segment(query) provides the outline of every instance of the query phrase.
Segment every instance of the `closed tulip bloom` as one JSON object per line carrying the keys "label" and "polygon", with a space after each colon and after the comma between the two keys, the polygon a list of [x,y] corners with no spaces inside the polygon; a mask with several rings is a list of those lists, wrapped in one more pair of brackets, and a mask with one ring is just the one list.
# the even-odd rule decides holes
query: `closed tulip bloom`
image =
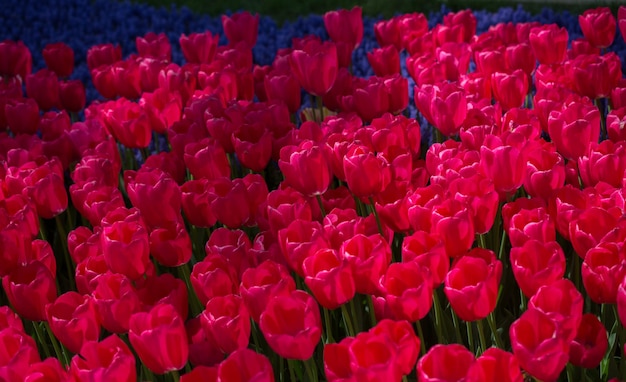
{"label": "closed tulip bloom", "polygon": [[351,356],[350,363],[354,373],[354,377],[356,381],[367,380],[371,378],[374,380],[397,381],[401,379],[402,372],[400,366],[397,362],[397,350],[395,344],[386,336],[370,332],[360,332],[353,341],[349,342],[349,351]]}
{"label": "closed tulip bloom", "polygon": [[90,296],[70,291],[58,297],[54,302],[46,307],[47,319],[53,333],[68,350],[73,353],[79,353],[84,343],[88,341],[98,341],[100,334],[100,324],[97,314],[95,304]]}
{"label": "closed tulip bloom", "polygon": [[618,220],[616,215],[609,212],[605,209],[600,207],[593,207],[583,210],[580,214],[570,221],[569,228],[569,236],[573,247],[577,254],[583,259],[586,257],[587,252],[597,245],[609,232],[617,226]]}
{"label": "closed tulip bloom", "polygon": [[400,28],[400,17],[395,17],[388,20],[383,20],[379,21],[374,24],[374,30],[377,42],[382,47],[393,46],[399,51],[403,49],[402,44],[402,36]]}
{"label": "closed tulip bloom", "polygon": [[415,322],[425,317],[430,310],[432,303],[432,282],[430,279],[430,271],[424,268],[415,261],[412,262],[394,263],[390,265],[380,282],[386,302],[394,317],[399,320],[406,320],[410,322]]}
{"label": "closed tulip bloom", "polygon": [[101,236],[101,244],[105,259],[109,268],[114,272],[121,273],[134,280],[138,279],[145,274],[148,268],[150,250],[148,231],[140,217],[136,218],[129,209],[130,214],[125,216],[113,217],[119,209],[110,212],[107,216],[112,218],[112,220],[103,224],[103,230]]}
{"label": "closed tulip bloom", "polygon": [[463,202],[453,199],[448,199],[443,202],[432,209],[430,233],[439,235],[443,240],[448,256],[454,258],[462,255],[471,248],[473,242],[475,237],[475,230],[470,212],[468,208]]}
{"label": "closed tulip bloom", "polygon": [[251,332],[250,315],[244,303],[242,298],[236,295],[229,295],[225,296],[217,296],[213,298],[206,304],[206,309],[201,313],[203,327],[208,336],[212,337],[217,345],[223,353],[228,354],[235,352],[237,350],[247,348]]}
{"label": "closed tulip bloom", "polygon": [[227,155],[223,148],[215,139],[209,138],[205,138],[198,142],[191,142],[184,147],[184,160],[185,164],[195,179],[207,179],[211,180],[223,177],[230,177],[230,168]]}
{"label": "closed tulip bloom", "polygon": [[[148,227],[166,226],[181,221],[181,192],[178,185],[170,175],[157,168],[137,171],[130,170],[124,171],[124,178],[126,185],[126,190],[131,203],[140,211],[142,216]],[[153,207],[160,203],[158,210]],[[161,203],[164,199],[168,203]]]}
{"label": "closed tulip bloom", "polygon": [[566,279],[562,279],[548,285],[541,287],[529,301],[528,310],[536,310],[547,317],[555,323],[557,336],[563,339],[568,343],[574,339],[582,318],[583,304],[583,299],[581,294],[570,280]]}
{"label": "closed tulip bloom", "polygon": [[240,291],[241,296],[253,320],[258,324],[261,315],[270,299],[276,296],[290,295],[295,289],[295,282],[285,267],[270,260],[266,260],[257,267],[248,269],[243,273],[241,282]]}
{"label": "closed tulip bloom", "polygon": [[31,98],[25,98],[21,100],[17,99],[9,102],[4,106],[4,110],[6,121],[10,130],[16,135],[23,134],[34,134],[38,131],[40,122],[39,107],[36,101]]}
{"label": "closed tulip bloom", "polygon": [[152,137],[152,132],[148,116],[140,105],[125,98],[122,98],[109,104],[110,109],[101,111],[104,115],[105,124],[108,130],[120,143],[129,148],[143,148],[148,147]]}
{"label": "closed tulip bloom", "polygon": [[135,367],[135,357],[125,342],[116,335],[112,335],[99,342],[93,341],[85,343],[80,352],[72,358],[69,369],[70,375],[75,381],[90,380],[96,380],[100,378],[108,380],[123,380],[131,382],[137,381],[137,373]]}
{"label": "closed tulip bloom", "polygon": [[351,300],[354,296],[356,292],[352,268],[345,257],[337,251],[332,249],[321,249],[303,261],[302,269],[305,276],[304,281],[319,304],[328,309],[334,309]]}
{"label": "closed tulip bloom", "polygon": [[35,100],[41,109],[47,111],[53,108],[60,108],[59,87],[59,81],[57,75],[49,69],[41,69],[35,73],[31,74],[26,77],[26,89],[27,95]]}
{"label": "closed tulip bloom", "polygon": [[618,26],[621,33],[623,39],[626,41],[626,6],[620,6],[618,10],[617,17]]}
{"label": "closed tulip bloom", "polygon": [[300,83],[304,90],[316,96],[320,97],[328,93],[337,78],[338,68],[337,48],[332,42],[322,42],[314,40],[310,40],[299,49],[294,50],[289,57],[289,63],[294,74]]}
{"label": "closed tulip bloom", "polygon": [[529,41],[535,55],[540,64],[556,64],[561,62],[565,59],[568,40],[569,35],[567,29],[563,27],[559,27],[555,24],[548,24],[532,28],[529,34]]}
{"label": "closed tulip bloom", "polygon": [[322,195],[328,188],[332,180],[332,173],[329,158],[330,154],[326,145],[319,145],[310,140],[306,140],[301,142],[298,146],[286,146],[281,149],[280,154],[280,159],[278,164],[285,177],[285,181],[296,190],[307,196]]}
{"label": "closed tulip bloom", "polygon": [[214,254],[207,257],[202,261],[195,264],[190,277],[192,287],[201,303],[205,306],[209,300],[216,296],[222,296],[238,293],[239,282],[235,268],[226,259],[219,255]]}
{"label": "closed tulip bloom", "polygon": [[87,64],[90,71],[102,66],[111,65],[118,61],[122,59],[122,51],[120,46],[109,43],[92,46],[87,52]]}
{"label": "closed tulip bloom", "polygon": [[485,318],[494,310],[498,294],[498,288],[502,274],[502,263],[497,259],[492,251],[479,248],[475,248],[462,257],[456,259],[446,277],[444,291],[449,300],[452,307],[457,315],[465,321],[475,321]]}
{"label": "closed tulip bloom", "polygon": [[57,290],[55,282],[55,277],[43,263],[36,260],[35,260],[20,265],[6,276],[2,278],[2,284],[9,301],[17,313],[24,318],[34,321],[42,321],[46,320],[46,314],[45,309],[46,305],[53,302],[57,295]]}
{"label": "closed tulip bloom", "polygon": [[509,74],[498,72],[492,74],[491,81],[492,89],[494,97],[501,105],[504,110],[508,110],[513,108],[522,106],[529,89],[529,83],[528,76],[522,69],[518,69]]}
{"label": "closed tulip bloom", "polygon": [[523,377],[519,363],[514,355],[504,350],[492,347],[488,349],[476,359],[476,362],[469,368],[466,379],[467,382],[523,382]]}
{"label": "closed tulip bloom", "polygon": [[32,70],[32,56],[30,51],[26,45],[21,41],[6,40],[1,42],[0,43],[0,57],[4,57],[0,61],[0,76],[9,78],[19,76],[21,83],[25,80],[26,76],[30,74]]}
{"label": "closed tulip bloom", "polygon": [[288,359],[307,360],[312,356],[316,346],[321,338],[322,328],[319,307],[312,296],[301,290],[295,290],[288,296],[279,296],[270,300],[265,311],[260,318],[260,328],[270,347],[280,356]]}
{"label": "closed tulip bloom", "polygon": [[566,68],[571,79],[575,91],[582,95],[592,99],[609,97],[612,91],[617,85],[622,76],[620,58],[614,53],[608,53],[604,55],[594,54],[586,54],[580,55],[566,64]]}
{"label": "closed tulip bloom", "polygon": [[391,180],[391,168],[384,156],[378,155],[372,152],[365,146],[355,144],[346,154],[343,160],[343,168],[348,186],[354,195],[367,198],[381,192],[387,187]]}
{"label": "closed tulip bloom", "polygon": [[330,11],[324,14],[323,19],[325,27],[331,39],[335,42],[342,42],[347,43],[350,49],[355,49],[360,44],[363,37],[363,28],[362,11],[361,7],[356,6],[349,10],[343,9],[335,11]]}
{"label": "closed tulip bloom", "polygon": [[256,44],[258,32],[259,15],[257,14],[252,15],[250,12],[244,11],[233,14],[232,16],[222,15],[221,20],[224,32],[229,41],[230,45],[234,46],[241,42],[245,42],[250,49]]}
{"label": "closed tulip bloom", "polygon": [[74,52],[72,48],[63,42],[47,44],[44,48],[42,53],[47,67],[59,77],[68,77],[72,74],[74,67]]}
{"label": "closed tulip bloom", "polygon": [[548,129],[550,136],[556,147],[558,152],[568,159],[575,160],[586,154],[590,143],[598,141],[600,133],[600,114],[597,108],[590,103],[576,102],[567,105],[562,111],[556,110],[550,112],[548,120]]}
{"label": "closed tulip bloom", "polygon": [[444,136],[451,136],[459,132],[462,124],[466,117],[467,111],[467,101],[464,89],[455,83],[447,83],[440,85],[423,85],[415,90],[415,102],[418,109],[431,124],[441,131]]}
{"label": "closed tulip bloom", "polygon": [[608,7],[600,7],[593,9],[589,9],[584,12],[578,18],[579,23],[584,36],[593,46],[600,48],[608,48],[613,42],[616,31],[616,20],[611,11]]}
{"label": "closed tulip bloom", "polygon": [[146,57],[169,61],[171,61],[171,45],[166,34],[162,33],[157,34],[153,32],[149,32],[142,36],[136,36],[135,42],[138,53],[141,57]]}
{"label": "closed tulip bloom", "polygon": [[590,144],[588,153],[580,157],[578,161],[578,167],[583,185],[592,187],[597,185],[600,181],[617,188],[621,187],[623,174],[626,169],[626,146],[623,141],[615,144],[610,140],[606,140],[599,143],[592,143]]}
{"label": "closed tulip bloom", "polygon": [[400,72],[400,56],[398,50],[392,45],[390,45],[385,47],[373,50],[367,53],[367,59],[375,74],[381,77],[392,75]]}
{"label": "closed tulip bloom", "polygon": [[417,374],[419,381],[429,382],[450,381],[462,381],[467,376],[468,371],[475,361],[474,355],[466,348],[462,345],[458,344],[453,344],[447,345],[437,344],[430,349],[424,356],[420,358],[417,364]]}
{"label": "closed tulip bloom", "polygon": [[208,31],[201,33],[193,33],[188,36],[184,34],[179,39],[183,55],[188,63],[205,64],[209,64],[213,59],[215,55],[219,37],[218,35],[213,35]]}
{"label": "closed tulip bloom", "polygon": [[282,100],[287,106],[290,113],[296,113],[301,105],[301,91],[300,84],[295,76],[291,72],[281,73],[277,71],[273,71],[264,77],[263,84],[263,88],[266,94],[267,100]]}
{"label": "closed tulip bloom", "polygon": [[544,243],[551,242],[556,240],[556,231],[554,222],[548,212],[546,208],[541,207],[532,209],[522,209],[511,217],[507,229],[512,246],[515,247],[523,246],[528,240],[537,240]]}
{"label": "closed tulip bloom", "polygon": [[131,317],[129,325],[129,339],[143,364],[155,374],[164,374],[171,371],[182,369],[188,361],[189,348],[186,339],[186,333],[183,321],[174,308],[168,304],[158,304],[148,312],[135,313]]}
{"label": "closed tulip bloom", "polygon": [[511,326],[509,331],[513,353],[519,362],[520,366],[530,375],[541,380],[551,381],[556,380],[568,362],[569,356],[569,341],[558,334],[558,326],[550,318],[535,310],[529,309],[520,316]]}
{"label": "closed tulip bloom", "polygon": [[587,252],[583,262],[581,271],[583,283],[588,295],[592,301],[600,304],[607,303],[611,304],[617,302],[618,290],[620,284],[626,275],[626,255],[623,248],[620,244],[613,242],[601,242]]}
{"label": "closed tulip bloom", "polygon": [[127,277],[118,273],[108,272],[94,279],[95,285],[92,294],[98,311],[98,315],[104,328],[109,331],[115,333],[124,333],[128,331],[130,318],[133,313],[142,310],[142,304],[135,288]]}
{"label": "closed tulip bloom", "polygon": [[[272,365],[267,357],[252,350],[245,348],[231,353],[227,359],[221,362],[218,368],[218,380],[223,381],[241,381],[274,382],[274,377]],[[205,379],[200,380],[205,381]]]}
{"label": "closed tulip bloom", "polygon": [[606,118],[607,131],[609,139],[614,142],[625,140],[626,136],[626,129],[623,129],[622,126],[626,125],[626,101],[624,106],[618,109],[614,109],[609,112]]}
{"label": "closed tulip bloom", "polygon": [[510,256],[511,265],[515,279],[524,295],[529,298],[533,296],[540,287],[551,284],[553,282],[563,278],[565,272],[566,264],[565,256],[562,249],[556,241],[544,242],[532,239],[524,242],[522,246],[515,247],[511,249]]}
{"label": "closed tulip bloom", "polygon": [[527,154],[527,169],[523,185],[525,190],[529,195],[547,200],[559,189],[564,185],[565,179],[565,167],[563,157],[557,153],[553,145],[550,144],[535,150],[530,150]]}
{"label": "closed tulip bloom", "polygon": [[385,239],[379,234],[368,236],[361,234],[356,234],[351,237],[346,239],[341,246],[341,251],[353,268],[356,291],[363,294],[377,294],[380,288],[379,281],[386,271],[391,261],[391,248]]}
{"label": "closed tulip bloom", "polygon": [[570,345],[569,360],[573,365],[586,368],[594,368],[598,366],[603,358],[608,348],[608,336],[606,328],[600,320],[594,314],[588,313],[583,316],[575,338]]}

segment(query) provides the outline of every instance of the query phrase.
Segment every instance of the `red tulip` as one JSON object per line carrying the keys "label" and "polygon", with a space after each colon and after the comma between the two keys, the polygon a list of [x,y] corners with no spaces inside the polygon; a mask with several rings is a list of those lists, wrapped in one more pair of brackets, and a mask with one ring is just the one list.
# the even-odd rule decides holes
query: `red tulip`
{"label": "red tulip", "polygon": [[513,108],[522,106],[529,89],[528,76],[525,72],[520,69],[518,69],[509,74],[498,72],[492,74],[491,79],[491,84],[493,93],[495,100],[501,104],[503,110],[508,110]]}
{"label": "red tulip", "polygon": [[35,73],[31,74],[26,77],[26,92],[29,97],[35,99],[40,109],[47,111],[53,108],[60,108],[59,87],[59,80],[55,73],[47,69],[41,69]]}
{"label": "red tulip", "polygon": [[501,349],[495,348],[489,348],[477,358],[475,363],[469,368],[466,379],[467,382],[494,382],[498,381],[507,382],[523,382],[523,377],[519,363],[514,355]]}
{"label": "red tulip", "polygon": [[608,348],[608,339],[607,330],[598,317],[590,313],[583,315],[582,319],[575,338],[570,345],[569,360],[573,365],[586,368],[594,368],[598,366],[603,358]]}
{"label": "red tulip", "polygon": [[398,363],[397,350],[395,345],[388,336],[378,334],[371,332],[360,332],[353,341],[349,342],[350,363],[354,374],[354,380],[358,381],[367,380],[377,380],[396,381],[401,379],[401,368]]}
{"label": "red tulip", "polygon": [[42,54],[47,67],[59,77],[68,77],[72,74],[74,67],[74,52],[72,48],[63,42],[59,42],[57,43],[51,43],[46,45],[43,50]]}
{"label": "red tulip", "polygon": [[236,294],[238,290],[239,282],[235,268],[226,259],[219,255],[215,254],[206,257],[204,260],[195,264],[190,277],[192,286],[201,303],[205,306],[209,300],[216,296],[223,296],[231,294]]}
{"label": "red tulip", "polygon": [[497,259],[492,251],[479,248],[475,248],[462,257],[456,259],[446,277],[444,291],[449,300],[452,307],[457,315],[465,321],[475,321],[485,318],[494,310],[498,294],[498,288],[502,274],[502,263]]}
{"label": "red tulip", "polygon": [[212,337],[217,345],[223,353],[228,354],[247,347],[249,342],[251,328],[250,319],[250,315],[241,297],[234,295],[215,296],[206,304],[206,308],[202,313],[202,322],[204,329],[208,336]]}
{"label": "red tulip", "polygon": [[459,257],[471,248],[473,242],[475,237],[475,230],[469,208],[463,203],[454,199],[448,199],[432,208],[431,225],[430,233],[439,235],[443,239],[447,254],[451,257]]}
{"label": "red tulip", "polygon": [[532,239],[524,242],[522,246],[515,247],[511,249],[510,256],[511,265],[514,276],[521,290],[526,297],[532,297],[537,291],[541,287],[563,278],[566,265],[565,256],[562,249],[555,241],[545,242]]}
{"label": "red tulip", "polygon": [[392,263],[385,274],[380,280],[382,292],[385,300],[393,316],[398,320],[405,320],[410,322],[414,322],[420,320],[426,316],[430,310],[432,303],[432,296],[433,292],[430,272],[415,261],[412,262]]}
{"label": "red tulip", "polygon": [[111,65],[118,61],[122,59],[122,53],[120,45],[115,45],[108,43],[110,44],[105,44],[95,45],[89,48],[87,52],[87,64],[90,71],[91,71],[101,66],[107,65]]}
{"label": "red tulip", "polygon": [[[156,168],[137,171],[128,170],[124,172],[124,178],[126,185],[126,190],[129,198],[134,207],[138,208],[142,217],[149,227],[161,226],[181,221],[181,192],[177,184],[168,174],[161,170]],[[156,211],[153,206],[160,204],[160,208]],[[168,203],[161,203],[164,199]]]}
{"label": "red tulip", "polygon": [[108,272],[94,279],[95,286],[92,293],[101,322],[103,327],[107,330],[114,333],[124,333],[128,331],[130,318],[133,313],[141,310],[142,306],[137,291],[128,278],[121,274]]}
{"label": "red tulip", "polygon": [[520,316],[511,326],[509,331],[513,353],[521,366],[527,373],[536,378],[548,381],[556,380],[568,362],[569,356],[569,341],[558,335],[558,325],[545,315],[533,309],[529,309]]}
{"label": "red tulip", "polygon": [[233,14],[232,16],[222,15],[221,21],[225,34],[228,39],[231,46],[235,46],[240,42],[245,42],[249,48],[253,48],[256,43],[258,31],[259,15],[257,14],[253,15],[246,11]]}
{"label": "red tulip", "polygon": [[286,296],[295,290],[295,282],[285,267],[268,259],[255,268],[250,268],[245,271],[242,276],[240,290],[240,294],[254,321],[258,324],[261,315],[270,299],[276,296]]}
{"label": "red tulip", "polygon": [[7,380],[28,380],[28,370],[31,365],[41,361],[37,350],[37,346],[33,338],[22,332],[11,328],[7,328],[0,331],[0,350],[1,354],[0,359],[0,378]]}
{"label": "red tulip", "polygon": [[60,382],[66,381],[70,378],[68,372],[66,369],[57,358],[51,357],[42,361],[30,365],[28,369],[29,375],[24,379],[30,381],[37,382],[41,381]]}
{"label": "red tulip", "polygon": [[351,300],[354,296],[356,292],[353,271],[347,259],[342,254],[335,250],[331,249],[321,249],[310,256],[304,259],[302,266],[305,283],[319,304],[327,309],[335,309]]}
{"label": "red tulip", "polygon": [[267,357],[252,350],[248,349],[241,349],[234,352],[225,360],[219,365],[218,372],[218,378],[222,381],[237,381],[274,382],[274,377],[272,365]]}
{"label": "red tulip", "polygon": [[395,17],[391,19],[379,21],[374,24],[374,30],[377,42],[381,47],[394,46],[399,52],[402,48],[402,35],[400,29],[400,17]]}
{"label": "red tulip", "polygon": [[341,100],[342,110],[347,111],[354,111],[361,117],[364,122],[369,122],[373,119],[381,116],[386,112],[390,110],[390,93],[381,78],[375,76],[365,80],[357,78],[353,79],[352,89],[351,94],[343,96]]}
{"label": "red tulip", "polygon": [[189,348],[186,339],[186,333],[183,321],[174,308],[168,304],[159,304],[146,313],[142,312],[136,313],[131,316],[129,324],[129,339],[143,364],[154,373],[161,374],[182,369],[188,360]]}
{"label": "red tulip", "polygon": [[351,237],[346,239],[341,246],[341,251],[353,268],[356,291],[363,294],[377,294],[380,288],[379,281],[386,271],[391,261],[391,248],[385,239],[379,234],[368,236],[361,234],[355,234]]}
{"label": "red tulip", "polygon": [[531,196],[547,200],[558,190],[564,185],[565,179],[565,169],[563,157],[557,153],[553,145],[550,144],[534,150],[528,150],[527,155],[528,163],[523,185],[526,192]]}
{"label": "red tulip", "polygon": [[301,142],[298,146],[286,146],[281,149],[280,159],[278,163],[280,168],[284,175],[286,182],[298,191],[307,196],[321,195],[327,190],[332,180],[332,176],[328,151],[325,146],[320,146],[311,141],[306,140]]}
{"label": "red tulip", "polygon": [[577,254],[583,259],[586,257],[587,252],[601,242],[605,235],[617,226],[618,221],[616,216],[605,209],[600,207],[591,207],[583,211],[569,222],[569,237],[573,247]]}
{"label": "red tulip", "polygon": [[217,141],[211,138],[206,138],[200,141],[187,144],[184,149],[184,156],[185,164],[195,179],[201,179],[203,178],[211,180],[223,177],[230,177],[230,166],[226,154],[224,150]]}
{"label": "red tulip", "polygon": [[462,345],[456,344],[445,345],[437,344],[430,349],[424,356],[420,358],[417,364],[417,376],[420,381],[428,382],[451,381],[462,381],[466,376],[470,368],[475,362],[474,355],[466,348]]}
{"label": "red tulip", "polygon": [[541,287],[529,301],[529,310],[536,310],[547,317],[555,323],[557,336],[565,340],[567,344],[574,339],[582,318],[583,303],[583,299],[581,294],[570,280],[566,279],[562,279],[548,285]]}
{"label": "red tulip", "polygon": [[568,39],[568,33],[567,29],[563,27],[559,28],[556,24],[545,24],[547,25],[538,26],[531,29],[529,35],[529,42],[536,57],[540,64],[555,64],[560,63],[565,59]]}
{"label": "red tulip", "polygon": [[144,92],[141,96],[139,103],[144,109],[148,113],[153,131],[160,133],[166,133],[167,129],[172,126],[174,122],[180,120],[183,106],[182,103],[182,99],[178,93],[173,93],[157,88],[152,93]]}
{"label": "red tulip", "polygon": [[616,20],[611,11],[608,7],[600,7],[593,9],[589,9],[584,12],[578,18],[579,23],[584,36],[593,46],[600,48],[606,48],[612,45],[616,31]]}
{"label": "red tulip", "polygon": [[550,216],[545,208],[541,207],[532,209],[522,209],[513,215],[508,223],[508,230],[509,238],[513,247],[518,247],[522,246],[529,240],[537,240],[543,243],[551,242],[556,240],[556,232],[554,223]]}
{"label": "red tulip", "polygon": [[251,222],[253,219],[252,213],[258,208],[252,208],[251,203],[251,198],[256,195],[248,191],[247,186],[241,178],[236,178],[231,181],[229,178],[222,177],[213,181],[209,190],[211,200],[211,206],[217,219],[225,226],[231,229],[236,229]]}
{"label": "red tulip", "polygon": [[614,53],[609,53],[605,55],[591,54],[580,55],[566,64],[566,68],[571,79],[575,91],[582,95],[592,99],[609,97],[612,91],[616,86],[622,77],[620,58]]}
{"label": "red tulip", "polygon": [[0,57],[3,57],[0,61],[0,75],[4,78],[9,78],[19,76],[22,83],[32,70],[32,56],[27,46],[21,41],[6,40],[1,42],[0,43]]}
{"label": "red tulip", "polygon": [[26,99],[10,101],[4,106],[6,121],[10,130],[15,134],[35,134],[38,130],[40,122],[39,107],[34,99],[30,98],[24,98]]}
{"label": "red tulip", "polygon": [[115,101],[111,101],[107,104],[110,108],[109,111],[102,110],[107,129],[118,141],[128,148],[146,148],[150,143],[152,136],[152,132],[149,119],[143,108],[138,103],[132,102],[124,98]]}
{"label": "red tulip", "polygon": [[379,49],[375,49],[372,51],[367,53],[367,59],[375,74],[380,77],[389,76],[400,72],[400,56],[398,50],[392,45],[390,45]]}
{"label": "red tulip", "polygon": [[326,94],[331,88],[336,80],[338,71],[337,50],[335,44],[328,42],[322,43],[319,41],[311,39],[299,49],[295,49],[289,56],[289,60],[292,71],[300,83],[304,90],[316,96],[320,97]]}
{"label": "red tulip", "polygon": [[313,298],[305,292],[297,289],[288,296],[277,296],[270,300],[260,318],[260,328],[269,345],[279,356],[289,359],[307,360],[312,356],[316,346],[321,338],[322,327],[319,307]]}
{"label": "red tulip", "polygon": [[467,102],[465,92],[460,86],[454,83],[448,83],[440,85],[423,85],[415,90],[415,102],[420,112],[424,115],[428,122],[441,131],[444,136],[451,136],[459,132],[461,126],[466,117],[467,109]]}
{"label": "red tulip", "polygon": [[123,61],[119,61],[112,65],[110,68],[113,78],[116,93],[121,97],[133,100],[138,99],[141,95],[141,75],[139,65],[137,61],[131,58]]}
{"label": "red tulip", "polygon": [[592,142],[597,142],[600,134],[600,114],[597,108],[590,103],[574,102],[565,107],[562,111],[555,110],[550,113],[548,121],[548,128],[550,136],[557,149],[565,158],[573,160],[577,159],[587,153],[588,146]]}
{"label": "red tulip", "polygon": [[507,46],[505,52],[505,63],[508,71],[514,71],[520,68],[527,76],[531,76],[535,70],[536,66],[536,59],[529,43],[520,43],[519,44]]}
{"label": "red tulip", "polygon": [[139,56],[142,57],[151,58],[168,61],[171,61],[171,45],[167,36],[165,33],[161,33],[157,34],[153,32],[149,32],[142,36],[138,36],[135,38],[135,42]]}
{"label": "red tulip", "polygon": [[72,358],[69,371],[72,379],[77,381],[99,379],[97,378],[110,379],[118,379],[133,382],[137,381],[137,373],[135,367],[135,357],[124,341],[114,334],[99,342],[93,341],[85,343],[80,352]]}
{"label": "red tulip", "polygon": [[25,264],[21,264],[6,276],[2,278],[2,284],[9,301],[18,314],[29,320],[36,321],[41,321],[46,320],[45,305],[54,302],[57,295],[57,291],[55,281],[55,277],[43,263],[37,260],[32,260]]}
{"label": "red tulip", "polygon": [[301,88],[297,78],[290,72],[283,73],[273,69],[268,75],[266,75],[263,81],[263,88],[266,94],[267,100],[279,100],[285,103],[292,114],[297,112],[301,105]]}
{"label": "red tulip", "polygon": [[493,78],[493,74],[501,72],[507,72],[505,49],[500,46],[493,48],[486,48],[480,51],[474,52],[474,57],[478,72],[488,78]]}
{"label": "red tulip", "polygon": [[365,146],[355,144],[346,154],[343,160],[343,168],[348,186],[353,194],[358,197],[369,197],[381,192],[387,187],[391,180],[391,167],[383,155],[376,155]]}
{"label": "red tulip", "polygon": [[188,36],[184,34],[181,36],[179,40],[185,59],[188,63],[209,64],[213,59],[215,55],[219,37],[218,35],[212,35],[211,32],[207,31],[203,33],[193,33]]}
{"label": "red tulip", "polygon": [[84,343],[90,341],[98,341],[100,334],[100,323],[98,318],[95,304],[92,297],[71,291],[65,293],[60,296],[52,303],[46,306],[47,320],[53,333],[64,346],[72,353],[79,353]]}
{"label": "red tulip", "polygon": [[625,138],[626,130],[623,129],[622,126],[626,125],[626,101],[624,106],[618,109],[614,109],[609,112],[606,118],[606,123],[608,136],[609,140],[617,143]]}

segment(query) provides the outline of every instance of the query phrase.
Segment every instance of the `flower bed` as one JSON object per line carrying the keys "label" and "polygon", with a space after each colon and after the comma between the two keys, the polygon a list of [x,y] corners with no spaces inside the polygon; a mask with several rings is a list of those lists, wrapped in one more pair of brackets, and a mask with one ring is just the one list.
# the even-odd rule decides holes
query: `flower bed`
{"label": "flower bed", "polygon": [[4,41],[0,45],[0,151],[2,167],[0,209],[0,376],[6,380],[217,380],[327,380],[512,381],[533,380],[605,381],[626,375],[626,250],[625,243],[626,99],[625,59],[626,6],[616,16],[601,7],[577,16],[546,11],[536,16],[517,10],[400,15],[389,20],[362,18],[360,8],[307,17],[279,27],[270,19],[243,12],[215,18],[106,1],[55,1],[33,7],[17,1],[0,9]]}

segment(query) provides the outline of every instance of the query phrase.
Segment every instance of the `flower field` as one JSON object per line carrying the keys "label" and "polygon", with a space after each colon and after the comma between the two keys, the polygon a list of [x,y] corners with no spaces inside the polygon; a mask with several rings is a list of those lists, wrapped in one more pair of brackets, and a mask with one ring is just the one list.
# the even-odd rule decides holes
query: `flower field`
{"label": "flower field", "polygon": [[546,10],[536,16],[518,9],[403,14],[387,19],[364,17],[360,8],[338,10],[278,25],[269,18],[241,11],[213,18],[181,10],[107,1],[55,0],[44,4],[10,0],[0,10],[0,204],[0,380],[11,381],[470,381],[618,381],[626,379],[626,60],[626,7],[589,9],[578,16]]}

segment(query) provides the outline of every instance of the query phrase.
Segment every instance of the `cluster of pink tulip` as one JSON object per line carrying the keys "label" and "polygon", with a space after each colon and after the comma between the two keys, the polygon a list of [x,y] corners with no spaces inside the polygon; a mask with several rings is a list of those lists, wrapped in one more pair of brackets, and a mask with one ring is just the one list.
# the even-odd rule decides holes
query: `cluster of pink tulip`
{"label": "cluster of pink tulip", "polygon": [[[449,14],[430,31],[424,14],[406,14],[374,24],[379,47],[366,55],[376,75],[361,79],[350,72],[352,54],[364,36],[360,7],[324,14],[329,41],[310,35],[279,51],[271,66],[253,64],[259,17],[243,12],[221,18],[228,45],[209,32],[180,36],[185,65],[174,64],[166,35],[150,33],[136,39],[137,54],[123,59],[120,47],[109,43],[92,47],[86,56],[93,83],[105,100],[86,105],[83,83],[67,79],[74,70],[74,51],[62,42],[47,45],[43,52],[47,68],[32,73],[31,51],[21,42],[0,42],[0,239],[0,379],[10,381],[180,380],[185,381],[359,381],[390,380],[447,381],[602,380],[626,375],[626,85],[619,56],[608,51],[619,29],[626,38],[626,6],[615,17],[607,7],[588,10],[578,17],[584,38],[569,42],[568,31],[553,24],[499,24],[476,36],[476,17],[469,10]],[[412,99],[429,127],[408,115],[409,79],[402,75],[402,60],[416,85]],[[423,146],[432,132],[436,143]],[[302,94],[312,101],[303,107]]]}

